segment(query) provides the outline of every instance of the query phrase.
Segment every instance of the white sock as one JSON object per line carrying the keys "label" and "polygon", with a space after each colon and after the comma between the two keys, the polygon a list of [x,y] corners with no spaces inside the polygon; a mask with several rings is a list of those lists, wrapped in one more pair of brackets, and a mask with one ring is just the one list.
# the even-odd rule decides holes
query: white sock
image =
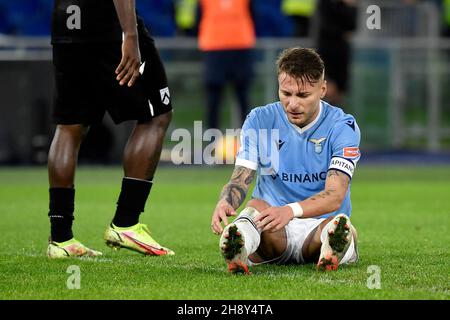
{"label": "white sock", "polygon": [[233,223],[237,225],[239,229],[242,233],[245,240],[245,247],[248,255],[254,253],[257,249],[260,243],[260,233],[253,221],[254,217],[260,213],[255,209],[251,207],[247,207],[240,213]]}

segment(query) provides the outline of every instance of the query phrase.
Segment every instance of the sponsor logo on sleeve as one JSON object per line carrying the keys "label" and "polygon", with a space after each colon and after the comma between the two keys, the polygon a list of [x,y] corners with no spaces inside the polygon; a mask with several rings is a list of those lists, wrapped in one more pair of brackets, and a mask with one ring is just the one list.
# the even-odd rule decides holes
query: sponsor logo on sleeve
{"label": "sponsor logo on sleeve", "polygon": [[356,158],[360,156],[360,152],[358,147],[347,147],[343,148],[343,156],[349,158]]}

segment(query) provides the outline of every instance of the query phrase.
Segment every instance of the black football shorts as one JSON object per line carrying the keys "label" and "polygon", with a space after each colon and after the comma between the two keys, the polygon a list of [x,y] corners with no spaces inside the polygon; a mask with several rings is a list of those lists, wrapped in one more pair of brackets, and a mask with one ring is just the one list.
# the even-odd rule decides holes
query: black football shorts
{"label": "black football shorts", "polygon": [[126,85],[120,86],[116,78],[115,71],[121,60],[121,43],[87,43],[53,44],[53,59],[56,88],[53,109],[53,119],[56,124],[78,124],[89,125],[101,122],[107,110],[113,120],[117,124],[127,120],[136,120],[140,122],[145,122],[157,116],[172,111],[170,94],[164,67],[154,43],[153,39],[145,35],[140,34],[140,43],[141,59],[143,63],[143,72],[131,88]]}

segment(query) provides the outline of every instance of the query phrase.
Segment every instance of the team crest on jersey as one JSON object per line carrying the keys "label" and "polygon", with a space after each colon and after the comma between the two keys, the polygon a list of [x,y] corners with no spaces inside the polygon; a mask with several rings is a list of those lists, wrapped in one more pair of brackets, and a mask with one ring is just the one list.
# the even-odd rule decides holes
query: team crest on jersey
{"label": "team crest on jersey", "polygon": [[321,153],[323,148],[322,145],[322,144],[326,139],[326,137],[324,137],[322,138],[316,139],[312,138],[308,140],[313,143],[314,143],[315,146],[314,149],[316,153]]}
{"label": "team crest on jersey", "polygon": [[160,94],[161,100],[163,104],[168,105],[170,102],[170,94],[169,89],[170,88],[166,87],[162,89],[160,89]]}

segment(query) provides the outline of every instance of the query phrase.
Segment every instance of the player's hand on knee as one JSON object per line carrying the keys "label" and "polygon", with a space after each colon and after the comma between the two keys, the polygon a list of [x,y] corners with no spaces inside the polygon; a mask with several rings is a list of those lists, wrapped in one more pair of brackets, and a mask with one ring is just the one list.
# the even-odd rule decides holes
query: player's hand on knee
{"label": "player's hand on knee", "polygon": [[292,212],[290,208],[286,206],[280,207],[271,207],[261,212],[253,219],[259,229],[263,232],[267,231],[271,232],[275,232],[281,229],[286,226],[293,217]]}
{"label": "player's hand on knee", "polygon": [[122,45],[122,58],[120,63],[116,70],[117,77],[116,78],[119,82],[120,86],[126,84],[130,87],[132,86],[140,75],[139,70],[141,63],[141,57],[138,42],[137,36],[125,36]]}
{"label": "player's hand on knee", "polygon": [[222,225],[222,221],[225,226],[228,225],[228,221],[227,217],[230,216],[234,216],[236,215],[236,211],[234,209],[228,202],[224,200],[220,200],[216,206],[212,217],[211,226],[213,232],[220,235],[223,231]]}

